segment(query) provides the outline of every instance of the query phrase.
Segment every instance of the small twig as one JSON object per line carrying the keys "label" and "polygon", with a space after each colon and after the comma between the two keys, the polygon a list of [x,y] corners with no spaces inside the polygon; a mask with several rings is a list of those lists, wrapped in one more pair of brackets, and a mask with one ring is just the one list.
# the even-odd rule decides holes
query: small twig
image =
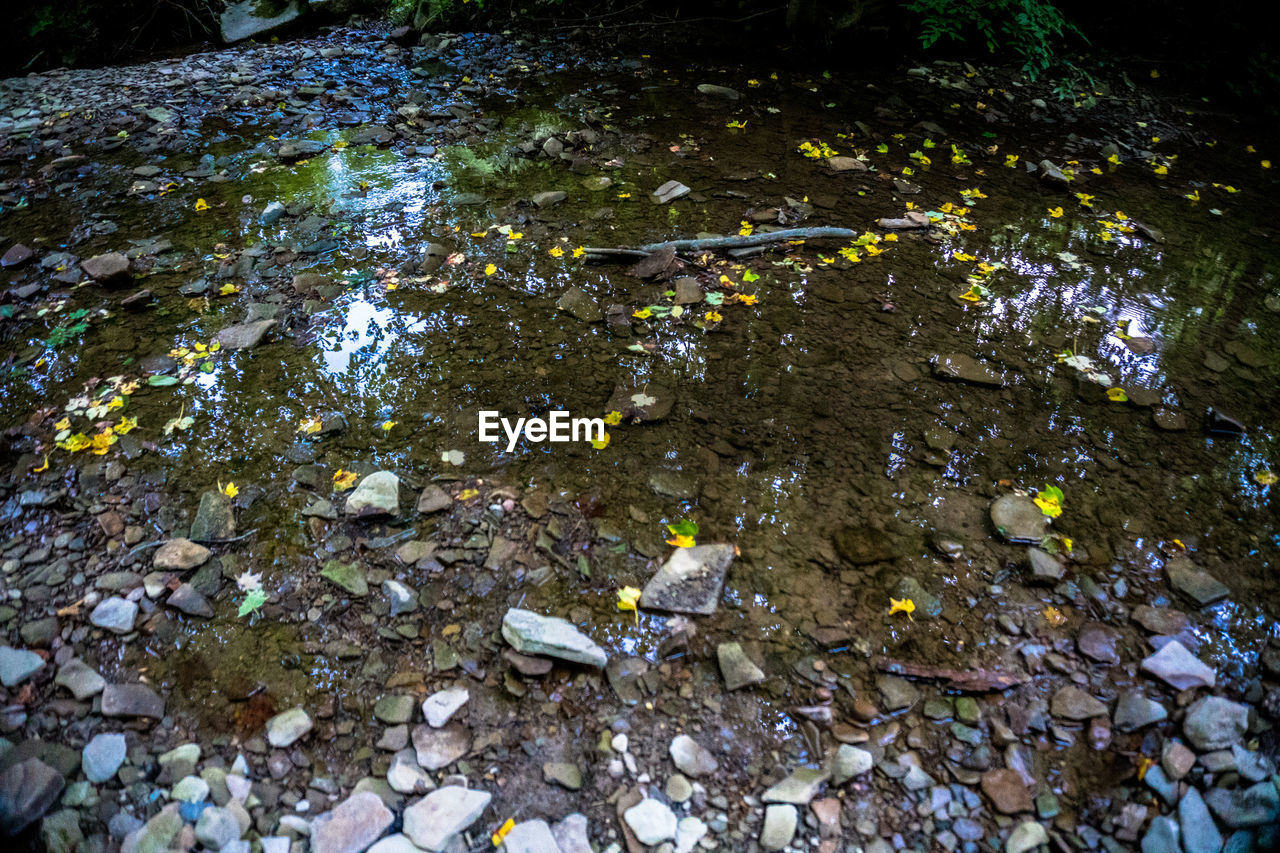
{"label": "small twig", "polygon": [[744,248],[798,240],[834,238],[845,239],[859,236],[858,232],[851,229],[832,227],[811,227],[779,230],[744,236],[740,235],[735,236],[699,239],[681,239],[643,245],[637,249],[619,248],[585,248],[587,255],[598,259],[610,257],[644,257],[669,247],[677,251],[694,251],[733,248]]}
{"label": "small twig", "polygon": [[240,541],[256,533],[256,529],[251,529],[240,535],[235,537],[224,539],[215,539],[193,540],[199,542],[209,544],[226,544]]}

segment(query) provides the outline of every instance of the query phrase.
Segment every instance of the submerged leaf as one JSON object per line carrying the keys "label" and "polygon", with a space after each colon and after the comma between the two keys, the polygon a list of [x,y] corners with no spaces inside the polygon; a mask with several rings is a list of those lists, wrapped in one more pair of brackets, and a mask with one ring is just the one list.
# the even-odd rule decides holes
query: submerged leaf
{"label": "submerged leaf", "polygon": [[638,625],[638,613],[637,604],[642,593],[640,589],[630,586],[626,586],[617,592],[618,600],[616,604],[617,608],[621,611],[630,611],[634,614],[635,620],[635,624]]}

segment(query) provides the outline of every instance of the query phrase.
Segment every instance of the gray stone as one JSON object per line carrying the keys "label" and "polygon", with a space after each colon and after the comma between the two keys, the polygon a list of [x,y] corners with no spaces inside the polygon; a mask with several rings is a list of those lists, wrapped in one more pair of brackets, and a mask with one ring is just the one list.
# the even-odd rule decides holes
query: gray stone
{"label": "gray stone", "polygon": [[268,742],[272,747],[281,748],[289,747],[307,735],[311,730],[313,725],[311,719],[303,708],[295,707],[272,717],[267,721],[266,730]]}
{"label": "gray stone", "polygon": [[1118,730],[1126,732],[1134,731],[1148,725],[1165,720],[1168,716],[1167,712],[1161,704],[1134,691],[1128,691],[1119,696],[1113,718],[1114,725]]}
{"label": "gray stone", "polygon": [[102,692],[106,685],[105,679],[92,668],[76,657],[60,667],[54,681],[56,685],[64,688],[71,692],[76,699],[82,701]]}
{"label": "gray stone", "polygon": [[934,376],[961,382],[991,387],[1001,387],[1005,384],[1003,375],[992,365],[962,353],[937,354],[932,361]]}
{"label": "gray stone", "polygon": [[552,832],[561,853],[595,853],[589,839],[588,828],[588,819],[583,815],[576,812],[567,816],[552,826]]}
{"label": "gray stone", "polygon": [[444,768],[459,760],[469,752],[471,745],[470,731],[464,726],[455,722],[436,729],[426,725],[417,725],[412,732],[412,740],[417,756],[418,763],[424,768],[432,771]]}
{"label": "gray stone", "polygon": [[238,821],[233,813],[227,809],[214,806],[203,809],[195,827],[195,838],[208,849],[221,851],[228,845],[240,839],[241,829]]}
{"label": "gray stone", "polygon": [[1249,711],[1248,706],[1236,703],[1219,696],[1205,696],[1193,703],[1187,710],[1183,723],[1183,730],[1188,740],[1197,750],[1204,752],[1229,748],[1240,741],[1248,729]]}
{"label": "gray stone", "polygon": [[205,618],[212,618],[214,614],[212,607],[207,599],[189,583],[182,583],[170,595],[167,601],[168,605],[189,615]]}
{"label": "gray stone", "polygon": [[399,478],[391,471],[378,471],[365,477],[347,499],[345,509],[346,515],[364,516],[397,515],[399,511]]}
{"label": "gray stone", "polygon": [[451,506],[452,502],[450,495],[438,486],[428,485],[422,491],[416,505],[416,511],[420,514],[427,515],[447,509]]}
{"label": "gray stone", "polygon": [[579,320],[591,323],[598,322],[603,319],[603,314],[597,302],[583,290],[576,286],[571,286],[563,292],[556,305],[557,310],[562,311]]}
{"label": "gray stone", "polygon": [[129,260],[123,253],[113,252],[92,257],[81,262],[81,268],[90,278],[103,283],[116,283],[128,278],[129,268]]}
{"label": "gray stone", "polygon": [[414,697],[407,695],[391,695],[380,698],[375,704],[373,711],[375,718],[385,723],[392,724],[406,723],[412,718],[414,707],[416,703]]}
{"label": "gray stone", "polygon": [[[368,849],[367,853],[420,853],[420,849],[405,835],[399,833],[381,839]],[[281,853],[289,853],[289,846],[287,841]],[[264,853],[268,853],[264,844]]]}
{"label": "gray stone", "polygon": [[76,853],[84,838],[79,822],[79,814],[75,809],[66,808],[47,817],[41,822],[40,835],[46,853]]}
{"label": "gray stone", "polygon": [[0,647],[0,683],[5,687],[14,687],[41,670],[45,666],[45,661],[39,654],[25,649],[21,650],[6,645]]}
{"label": "gray stone", "polygon": [[355,597],[363,597],[367,595],[368,589],[367,579],[364,571],[357,562],[346,563],[335,559],[327,561],[321,572],[321,576],[333,583]]}
{"label": "gray stone", "polygon": [[910,599],[916,607],[912,617],[926,621],[938,618],[942,611],[942,602],[938,597],[924,589],[916,578],[908,576],[900,579],[889,592],[890,599]]}
{"label": "gray stone", "polygon": [[456,786],[448,786],[434,791],[404,811],[404,833],[419,847],[433,853],[440,853],[450,844],[453,838],[470,827],[481,816],[491,800],[491,795],[487,792],[471,790]]}
{"label": "gray stone", "polygon": [[248,349],[258,345],[263,339],[270,328],[275,325],[275,320],[261,320],[252,322],[233,325],[220,330],[215,337],[216,341],[224,348],[233,350]]}
{"label": "gray stone", "polygon": [[172,841],[183,828],[183,820],[179,814],[177,804],[171,804],[148,821],[135,837],[134,853],[161,853],[168,850]]}
{"label": "gray stone", "polygon": [[100,784],[113,777],[124,761],[127,753],[127,745],[125,735],[117,733],[101,733],[94,736],[82,750],[81,766],[87,779],[92,783]]}
{"label": "gray stone", "polygon": [[507,853],[561,853],[560,849],[549,825],[543,820],[529,820],[516,824],[503,839],[503,850]]}
{"label": "gray stone", "polygon": [[870,752],[848,744],[842,744],[834,755],[831,766],[831,781],[833,785],[842,785],[847,781],[870,771],[874,765],[874,758]]}
{"label": "gray stone", "polygon": [[767,851],[777,851],[781,850],[791,843],[796,831],[798,822],[798,813],[795,806],[787,804],[776,804],[765,807],[765,818],[759,841],[762,848]]}
{"label": "gray stone", "polygon": [[695,778],[715,773],[718,769],[718,762],[710,750],[703,747],[687,734],[676,735],[669,747],[669,752],[673,762],[678,769],[689,777]]}
{"label": "gray stone", "polygon": [[1280,820],[1280,795],[1271,780],[1258,783],[1247,789],[1232,789],[1214,788],[1205,793],[1203,799],[1214,815],[1226,826],[1233,829],[1248,828],[1268,825]]}
{"label": "gray stone", "polygon": [[418,595],[413,589],[398,581],[388,579],[383,581],[381,588],[384,595],[387,599],[392,617],[413,612],[418,608]]}
{"label": "gray stone", "polygon": [[604,668],[608,660],[607,653],[579,631],[569,621],[556,617],[542,616],[531,611],[514,608],[505,613],[502,625],[502,635],[515,650],[523,654],[544,655]]}
{"label": "gray stone", "polygon": [[674,839],[678,820],[669,807],[660,801],[652,798],[645,798],[624,812],[623,817],[627,825],[642,844],[655,846],[665,841]]}
{"label": "gray stone", "polygon": [[113,595],[101,601],[90,614],[90,621],[93,625],[118,634],[124,634],[133,630],[135,620],[139,609],[137,603]]}
{"label": "gray stone", "polygon": [[415,751],[411,749],[401,749],[394,754],[386,776],[388,785],[398,793],[415,795],[427,793],[436,787],[428,773],[418,764]]}
{"label": "gray stone", "polygon": [[1182,797],[1178,805],[1178,818],[1184,853],[1219,853],[1223,846],[1224,840],[1197,789],[1191,786]]}
{"label": "gray stone", "polygon": [[394,822],[395,817],[377,794],[368,791],[353,794],[333,809],[326,819],[317,819],[312,826],[310,845],[311,853],[360,853],[374,843]]}
{"label": "gray stone", "polygon": [[880,675],[875,678],[876,687],[881,696],[884,710],[892,712],[909,707],[919,701],[921,693],[910,681],[891,675]]}
{"label": "gray stone", "polygon": [[164,700],[147,686],[140,684],[129,684],[119,685],[107,684],[103,690],[101,702],[101,711],[104,717],[146,717],[158,720],[164,717]]}
{"label": "gray stone", "polygon": [[280,201],[272,201],[266,205],[259,217],[260,223],[267,226],[273,225],[283,217],[286,213],[286,208]]}
{"label": "gray stone", "polygon": [[761,799],[767,803],[789,803],[795,805],[807,805],[816,795],[829,776],[826,772],[818,769],[801,767],[795,770],[788,776],[765,791]]}
{"label": "gray stone", "polygon": [[1076,642],[1078,650],[1087,657],[1095,661],[1113,665],[1119,663],[1119,656],[1116,647],[1120,636],[1114,629],[1099,623],[1087,623],[1077,636]]}
{"label": "gray stone", "polygon": [[673,302],[677,305],[700,304],[704,298],[704,293],[697,279],[686,276],[676,279],[673,284],[674,290]]}
{"label": "gray stone", "polygon": [[718,663],[728,691],[732,691],[765,681],[765,674],[746,654],[739,642],[720,643],[717,648]]}
{"label": "gray stone", "polygon": [[456,686],[435,693],[428,697],[422,704],[423,714],[428,724],[436,729],[445,725],[455,713],[463,707],[469,700],[469,691],[464,687]]}
{"label": "gray stone", "polygon": [[1040,542],[1046,533],[1049,520],[1028,496],[1010,494],[998,498],[991,506],[990,514],[993,525],[998,533],[1007,540],[1013,542]]}
{"label": "gray stone", "polygon": [[1168,806],[1177,802],[1179,785],[1177,781],[1170,779],[1165,775],[1160,765],[1150,766],[1142,779],[1145,785],[1160,796]]}
{"label": "gray stone", "polygon": [[12,836],[43,816],[57,799],[66,784],[61,773],[36,758],[30,758],[20,763],[15,763],[0,774],[0,834]]}
{"label": "gray stone", "polygon": [[299,18],[303,13],[303,4],[298,0],[287,0],[275,5],[262,3],[258,0],[243,0],[243,2],[228,3],[220,18],[220,30],[224,42],[229,44],[275,31]]}
{"label": "gray stone", "polygon": [[1079,721],[1089,719],[1093,717],[1106,715],[1107,709],[1105,704],[1081,689],[1072,685],[1061,687],[1053,696],[1050,705],[1051,712],[1056,716],[1073,721]]}
{"label": "gray stone", "polygon": [[567,199],[567,194],[563,191],[544,191],[534,195],[531,200],[534,205],[540,208],[547,208],[561,203]]}
{"label": "gray stone", "polygon": [[170,789],[170,798],[178,802],[201,803],[208,799],[211,789],[209,784],[203,779],[192,774],[183,778]]}
{"label": "gray stone", "polygon": [[705,96],[721,98],[732,101],[736,101],[741,97],[740,93],[733,89],[728,87],[712,84],[705,83],[697,85],[697,92]]}
{"label": "gray stone", "polygon": [[[1063,578],[1065,571],[1065,566],[1058,558],[1039,548],[1031,548],[1028,552],[1029,564],[1032,580],[1048,583],[1055,583]],[[1045,518],[1033,504],[1032,507],[1041,518],[1039,520],[1031,519],[1031,523],[1043,526]]]}
{"label": "gray stone", "polygon": [[734,546],[726,544],[713,544],[677,549],[645,586],[640,601],[642,607],[660,610],[707,615],[714,613],[718,605],[726,573],[734,558]]}
{"label": "gray stone", "polygon": [[152,565],[157,569],[163,570],[184,571],[201,566],[208,560],[211,552],[205,547],[184,538],[175,538],[167,541],[157,549]]}
{"label": "gray stone", "polygon": [[1025,821],[1017,826],[1010,834],[1005,844],[1005,853],[1028,853],[1036,848],[1049,843],[1049,838],[1046,830],[1041,824],[1034,821]]}
{"label": "gray stone", "polygon": [[578,791],[582,785],[582,773],[575,764],[568,762],[548,762],[543,764],[543,776],[545,781],[557,784],[570,791]]}
{"label": "gray stone", "polygon": [[1142,670],[1159,678],[1178,690],[1202,686],[1213,687],[1217,679],[1214,671],[1189,651],[1176,639],[1167,643],[1156,653],[1144,659],[1141,663]]}
{"label": "gray stone", "polygon": [[224,494],[216,490],[207,490],[202,493],[196,516],[191,525],[190,539],[196,541],[207,541],[229,539],[235,536],[236,525],[231,500]]}
{"label": "gray stone", "polygon": [[683,197],[691,192],[690,188],[674,180],[669,180],[656,189],[651,195],[651,199],[654,203],[661,204],[665,204]]}
{"label": "gray stone", "polygon": [[1227,597],[1230,590],[1211,575],[1195,566],[1185,555],[1179,555],[1170,559],[1164,568],[1171,587],[1202,607]]}

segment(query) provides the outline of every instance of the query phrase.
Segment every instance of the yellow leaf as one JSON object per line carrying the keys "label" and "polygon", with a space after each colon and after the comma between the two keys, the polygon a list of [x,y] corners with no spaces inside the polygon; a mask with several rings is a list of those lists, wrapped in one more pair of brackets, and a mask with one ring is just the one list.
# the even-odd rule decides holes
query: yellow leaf
{"label": "yellow leaf", "polygon": [[907,614],[909,619],[913,619],[912,615],[915,609],[915,605],[913,600],[908,598],[900,600],[891,598],[890,601],[889,615],[891,616],[896,613],[901,612]]}
{"label": "yellow leaf", "polygon": [[622,416],[620,412],[615,410],[608,413],[603,419],[605,424],[611,426],[617,426],[622,420]]}
{"label": "yellow leaf", "polygon": [[1095,196],[1084,193],[1075,193],[1076,196],[1082,206],[1091,207]]}
{"label": "yellow leaf", "polygon": [[123,435],[136,428],[138,421],[137,417],[124,416],[115,429],[116,434]]}
{"label": "yellow leaf", "polygon": [[585,247],[579,246],[572,251],[572,257],[576,259],[583,257],[586,253]]}
{"label": "yellow leaf", "polygon": [[1045,515],[1051,518],[1055,518],[1061,515],[1062,511],[1061,505],[1056,500],[1037,497],[1033,499],[1035,504],[1041,511]]}
{"label": "yellow leaf", "polygon": [[1266,169],[1271,169],[1271,161],[1265,159],[1260,162],[1261,168]]}
{"label": "yellow leaf", "polygon": [[753,226],[747,221],[743,220],[740,224],[740,228],[738,234],[741,236],[750,236],[753,231]]}
{"label": "yellow leaf", "polygon": [[238,488],[233,482],[229,482],[224,486],[219,482],[219,491],[225,496],[230,499],[234,499],[238,494]]}
{"label": "yellow leaf", "polygon": [[691,548],[696,546],[695,537],[690,535],[680,534],[673,534],[673,539],[666,540],[666,544],[681,548]]}
{"label": "yellow leaf", "polygon": [[47,453],[44,457],[43,463],[41,466],[32,468],[30,473],[40,473],[46,471],[49,467],[49,457]]}
{"label": "yellow leaf", "polygon": [[112,428],[108,427],[93,437],[91,443],[93,455],[102,455],[106,454],[110,446],[118,440]]}
{"label": "yellow leaf", "polygon": [[[1268,469],[1262,469],[1254,473],[1253,478],[1259,484],[1265,486],[1270,486],[1280,481],[1280,477]],[[47,457],[46,459],[46,468],[47,466]]]}
{"label": "yellow leaf", "polygon": [[297,431],[309,435],[317,433],[323,428],[322,420],[318,417],[313,417],[309,419],[305,419],[298,424]]}
{"label": "yellow leaf", "polygon": [[591,439],[590,443],[594,449],[601,450],[606,448],[609,444],[611,440],[611,435],[605,431],[603,439]]}
{"label": "yellow leaf", "polygon": [[398,422],[390,420],[386,420],[379,427],[385,432],[389,432]]}
{"label": "yellow leaf", "polygon": [[707,321],[713,323],[718,323],[723,319],[721,314],[716,311],[708,311],[704,316]]}
{"label": "yellow leaf", "polygon": [[746,305],[755,305],[758,301],[758,297],[755,295],[738,293],[740,294],[735,294],[739,302]]}
{"label": "yellow leaf", "polygon": [[641,590],[634,587],[627,586],[617,592],[618,600],[616,604],[617,608],[621,611],[630,611],[634,614],[636,626],[638,624],[638,613],[637,604],[641,594]]}
{"label": "yellow leaf", "polygon": [[1106,395],[1108,399],[1114,402],[1127,402],[1128,398],[1123,389],[1116,387],[1112,387],[1107,390]]}
{"label": "yellow leaf", "polygon": [[333,481],[335,490],[340,491],[348,490],[354,486],[359,475],[355,472],[338,469],[333,476]]}
{"label": "yellow leaf", "polygon": [[479,495],[479,491],[474,488],[466,488],[459,492],[457,496],[457,500],[462,501],[470,500]]}
{"label": "yellow leaf", "polygon": [[114,410],[122,408],[125,404],[123,397],[116,396],[107,405],[107,410]]}
{"label": "yellow leaf", "polygon": [[505,838],[512,830],[515,826],[515,819],[508,818],[497,831],[493,833],[491,840],[494,847],[501,846]]}
{"label": "yellow leaf", "polygon": [[65,417],[53,425],[56,431],[60,431],[65,430],[70,428],[70,422],[69,417]]}
{"label": "yellow leaf", "polygon": [[1155,175],[1162,177],[1167,176],[1168,172],[1168,167],[1163,164],[1159,164],[1154,167],[1153,171]]}
{"label": "yellow leaf", "polygon": [[889,233],[884,236],[883,239],[886,242],[897,242],[899,238],[896,233]]}
{"label": "yellow leaf", "polygon": [[564,249],[558,246],[555,246],[548,250],[549,255],[554,258],[560,258],[565,254]]}
{"label": "yellow leaf", "polygon": [[1048,215],[1053,218],[1061,218],[1064,214],[1063,208],[1059,206],[1060,207],[1049,208]]}
{"label": "yellow leaf", "polygon": [[496,273],[498,269],[496,265],[492,263],[486,265],[484,272],[484,276],[491,276]]}
{"label": "yellow leaf", "polygon": [[224,296],[228,295],[232,295],[240,292],[240,288],[234,284],[230,283],[225,283],[219,290],[219,294]]}
{"label": "yellow leaf", "polygon": [[1045,618],[1047,623],[1052,627],[1058,627],[1066,622],[1066,618],[1064,614],[1055,607],[1049,606],[1042,611],[1042,614]]}
{"label": "yellow leaf", "polygon": [[1009,168],[1015,167],[1019,159],[1019,156],[1015,154],[1008,154],[1005,161],[1004,165]]}
{"label": "yellow leaf", "polygon": [[952,256],[953,260],[964,262],[971,262],[977,259],[975,256],[967,253],[957,253]]}
{"label": "yellow leaf", "polygon": [[195,211],[202,212],[209,209],[209,204],[202,198],[197,200],[194,206]]}
{"label": "yellow leaf", "polygon": [[653,315],[650,308],[647,307],[633,311],[633,317],[641,319],[646,319]]}
{"label": "yellow leaf", "polygon": [[1073,549],[1073,539],[1063,536],[1065,537],[1061,537],[1061,542],[1067,553],[1071,553]]}

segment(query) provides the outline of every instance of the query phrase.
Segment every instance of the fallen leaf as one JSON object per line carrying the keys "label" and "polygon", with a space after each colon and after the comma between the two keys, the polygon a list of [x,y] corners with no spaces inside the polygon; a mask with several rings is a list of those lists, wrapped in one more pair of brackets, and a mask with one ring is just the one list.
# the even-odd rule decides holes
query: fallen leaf
{"label": "fallen leaf", "polygon": [[630,586],[626,586],[617,592],[618,600],[616,604],[617,608],[621,611],[631,611],[634,615],[635,619],[635,623],[638,627],[638,614],[637,603],[642,593],[640,589]]}
{"label": "fallen leaf", "polygon": [[913,621],[913,613],[915,609],[915,605],[913,599],[903,599],[901,600],[890,598],[890,602],[889,615],[891,616],[896,613],[901,612],[907,614],[909,619]]}
{"label": "fallen leaf", "polygon": [[359,476],[356,472],[339,469],[333,474],[333,482],[335,490],[340,491],[344,491],[352,488],[355,484]]}

